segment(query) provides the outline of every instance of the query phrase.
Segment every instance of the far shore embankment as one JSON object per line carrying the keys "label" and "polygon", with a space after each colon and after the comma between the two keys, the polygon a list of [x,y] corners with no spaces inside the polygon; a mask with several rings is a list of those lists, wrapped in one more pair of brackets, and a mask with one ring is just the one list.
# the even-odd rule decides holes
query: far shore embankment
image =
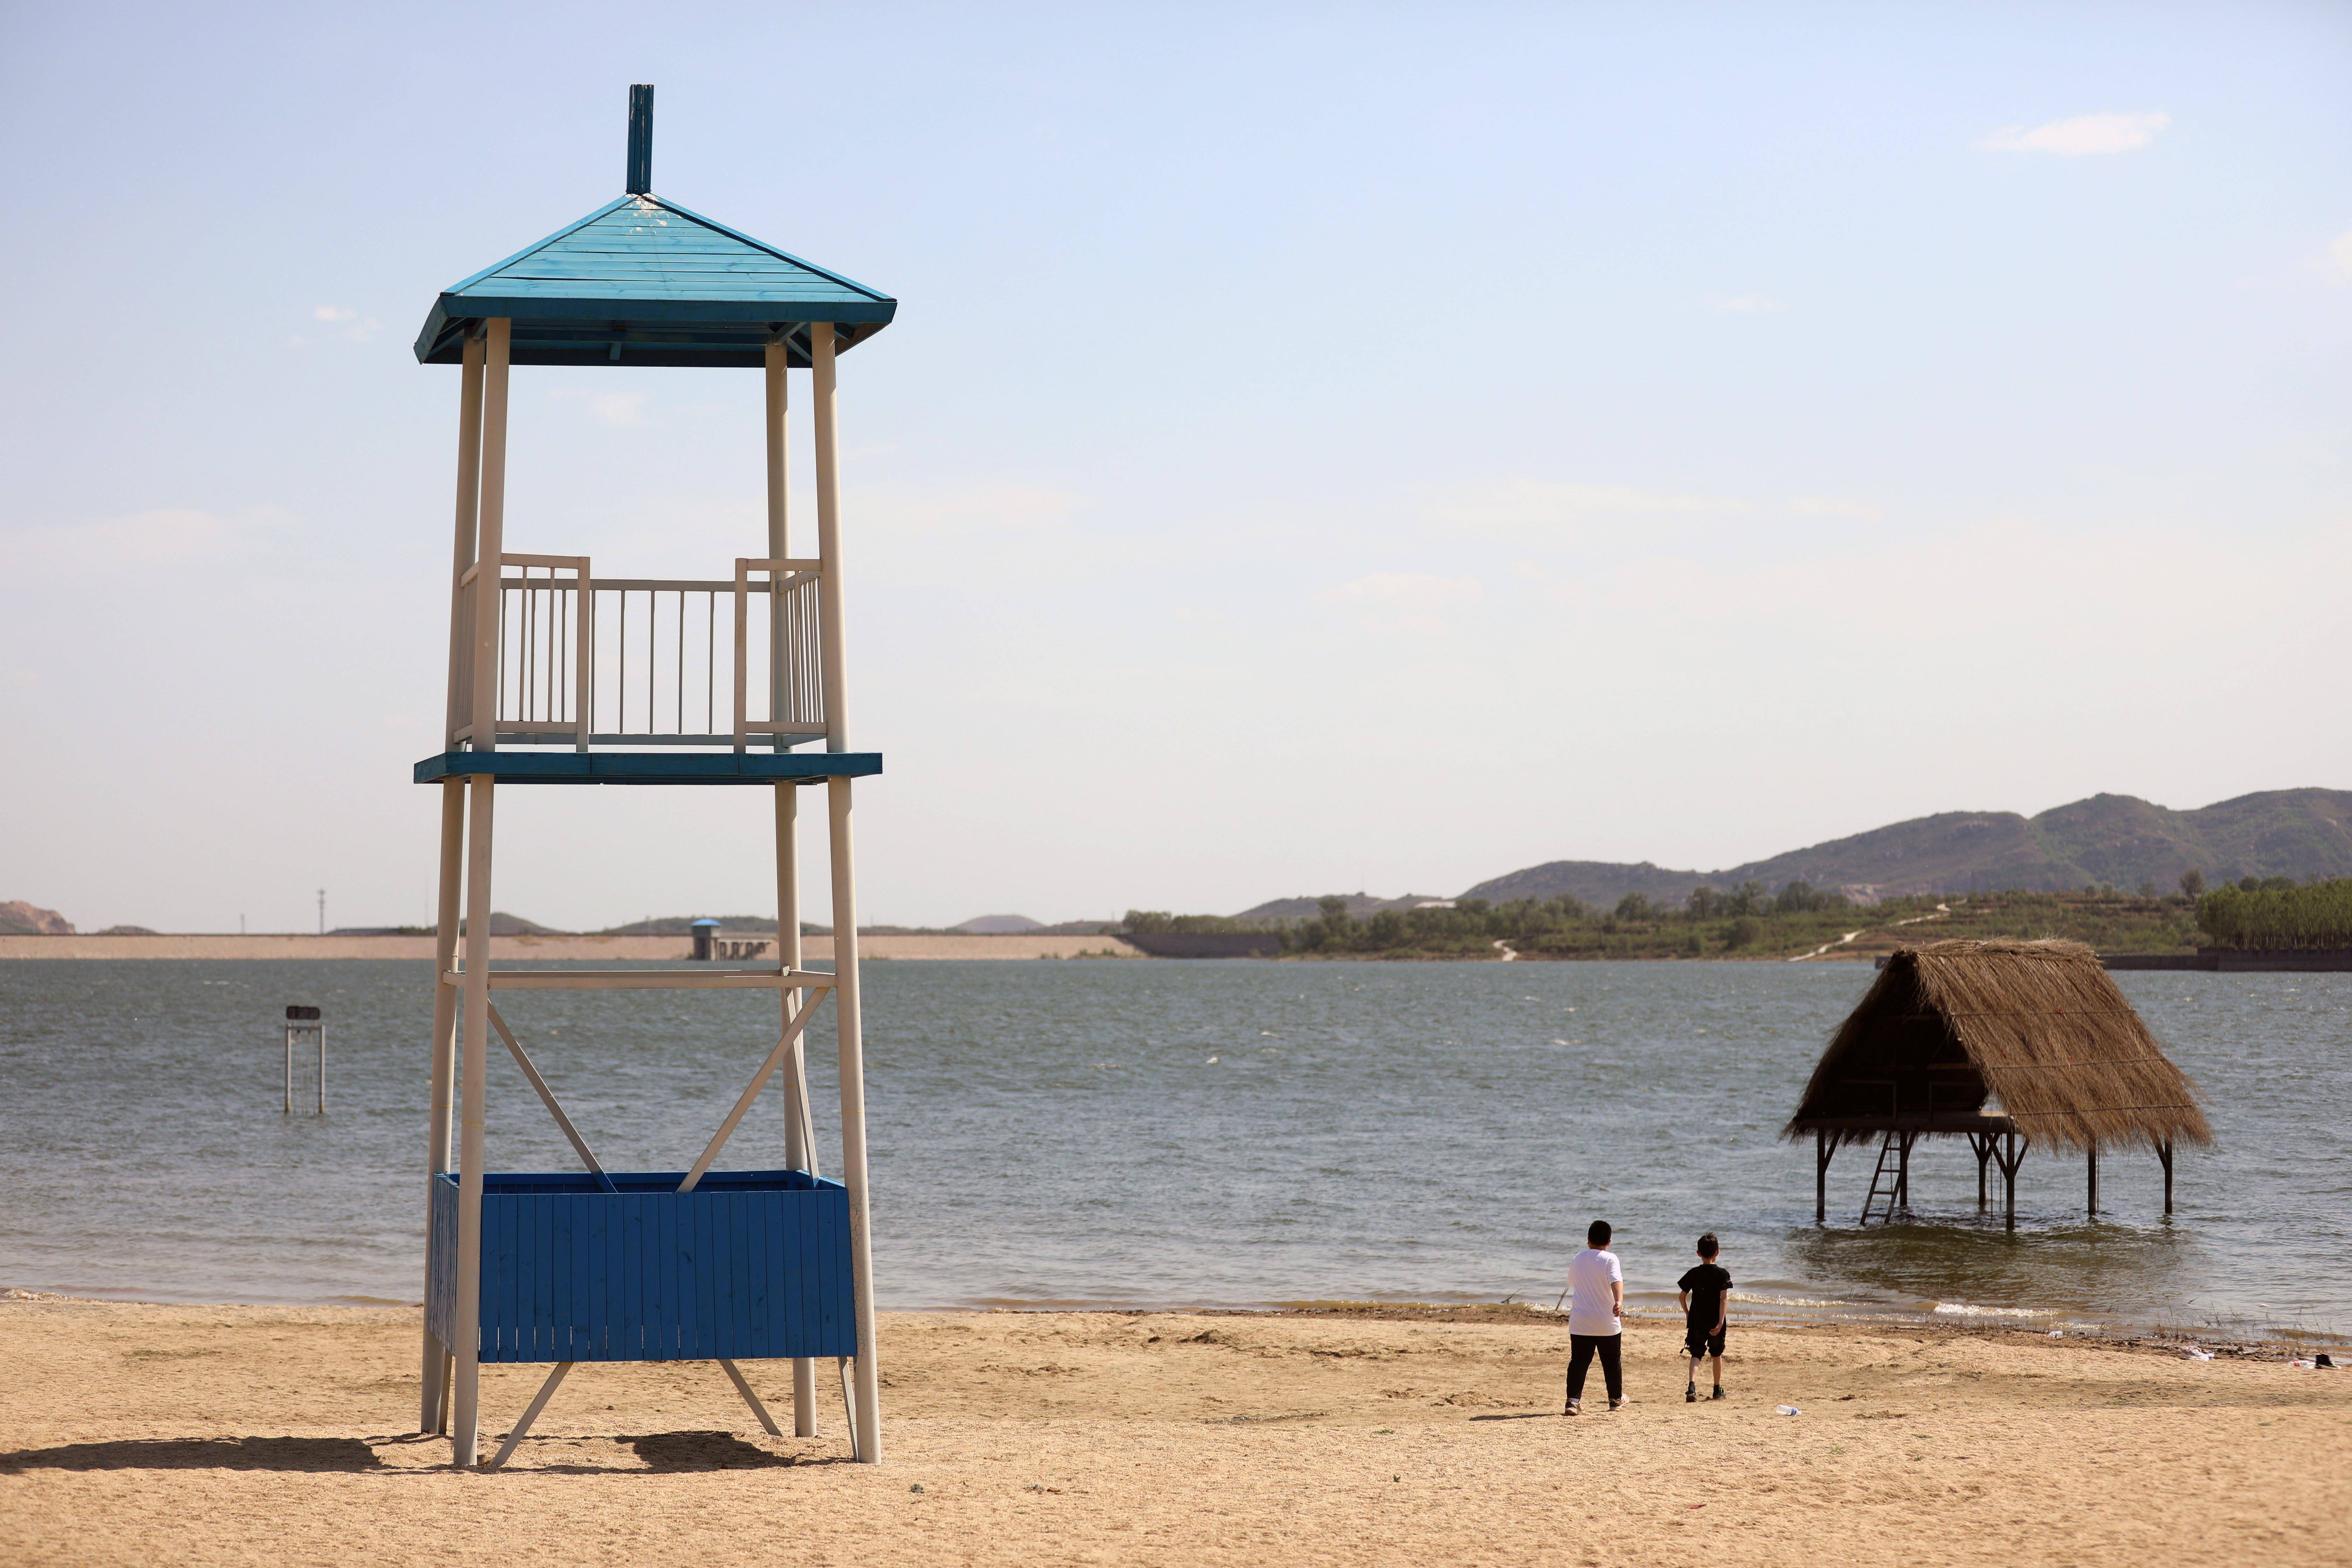
{"label": "far shore embankment", "polygon": [[[429,936],[383,936],[282,934],[0,935],[0,961],[52,959],[111,960],[398,960],[430,962],[436,940]],[[865,935],[858,945],[864,960],[1024,960],[1144,956],[1121,940],[1108,935],[944,934]],[[530,935],[491,938],[491,961],[688,961],[691,955],[690,939],[679,936]],[[830,935],[803,938],[803,963],[830,964],[834,953]]]}

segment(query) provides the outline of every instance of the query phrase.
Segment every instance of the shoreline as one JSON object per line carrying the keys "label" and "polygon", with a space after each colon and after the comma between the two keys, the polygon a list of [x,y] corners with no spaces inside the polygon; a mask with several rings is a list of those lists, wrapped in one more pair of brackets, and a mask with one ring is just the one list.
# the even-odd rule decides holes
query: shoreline
{"label": "shoreline", "polygon": [[[849,1462],[840,1405],[821,1376],[812,1436],[768,1436],[710,1363],[581,1363],[499,1473],[455,1471],[446,1441],[416,1435],[418,1313],[413,1310],[158,1307],[14,1300],[0,1310],[0,1557],[25,1563],[217,1565],[353,1559],[385,1564],[772,1563],[782,1541],[795,1561],[870,1564],[1178,1563],[1224,1565],[1614,1563],[1677,1568],[1699,1560],[1810,1568],[1827,1552],[1865,1562],[2206,1564],[2341,1563],[2352,1533],[2352,1378],[2237,1355],[2193,1362],[2165,1347],[2121,1347],[1971,1325],[1916,1330],[1733,1324],[1722,1400],[1685,1403],[1678,1327],[1629,1321],[1624,1341],[1625,1409],[1609,1413],[1596,1371],[1580,1419],[1560,1415],[1566,1324],[1522,1310],[1307,1302],[1282,1313],[881,1313],[882,1464]],[[545,1366],[486,1363],[480,1382],[487,1454],[547,1376]],[[790,1363],[752,1360],[740,1370],[789,1432]]]}
{"label": "shoreline", "polygon": [[[1909,1310],[1856,1311],[1840,1315],[1808,1315],[1741,1302],[1734,1292],[1734,1321],[1757,1330],[1838,1335],[1927,1332],[2003,1341],[2022,1338],[2178,1357],[2185,1345],[2249,1361],[2284,1362],[2325,1351],[2352,1372],[2352,1337],[2309,1331],[2298,1338],[2276,1325],[2250,1324],[2203,1334],[2159,1327],[2143,1328],[2070,1322],[2054,1335],[2041,1318],[1937,1315]],[[884,1309],[881,1315],[951,1318],[1003,1316],[1122,1320],[1160,1316],[1276,1321],[1343,1321],[1562,1328],[1567,1316],[1528,1302],[1457,1303],[1362,1300],[1302,1300],[1250,1306],[1020,1303]],[[347,1298],[318,1301],[160,1300],[129,1296],[100,1297],[0,1286],[0,1309],[12,1303],[37,1302],[99,1308],[151,1308],[171,1310],[404,1312],[421,1323],[422,1303]],[[1679,1323],[1676,1310],[1627,1310],[1622,1321],[1645,1330]]]}
{"label": "shoreline", "polygon": [[[15,935],[0,935],[0,961],[85,960],[364,960],[432,962],[436,942],[433,936],[352,936],[289,934]],[[1115,937],[1060,935],[877,935],[860,938],[861,960],[959,960],[987,961],[1142,957],[1142,953]],[[556,961],[692,962],[690,939],[680,936],[524,935],[491,937],[491,962]],[[834,940],[825,934],[803,937],[803,963],[832,963]]]}

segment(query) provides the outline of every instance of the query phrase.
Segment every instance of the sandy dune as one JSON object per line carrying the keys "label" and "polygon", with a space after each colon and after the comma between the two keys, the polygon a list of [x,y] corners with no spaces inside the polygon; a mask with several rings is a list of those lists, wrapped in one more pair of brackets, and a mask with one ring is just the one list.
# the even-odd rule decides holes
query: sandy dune
{"label": "sandy dune", "polygon": [[[446,1444],[414,1436],[415,1317],[402,1310],[154,1307],[40,1300],[0,1304],[0,1561],[30,1563],[2340,1563],[2352,1559],[2352,1374],[2013,1335],[1817,1329],[1736,1329],[1730,1401],[1685,1405],[1674,1331],[1636,1323],[1626,1356],[1636,1404],[1622,1414],[1559,1417],[1564,1333],[1555,1322],[1147,1314],[889,1315],[884,1324],[887,1464],[846,1463],[838,1403],[824,1404],[816,1439],[764,1437],[712,1365],[582,1367],[504,1474],[449,1472]],[[492,1434],[528,1399],[540,1370],[496,1367],[484,1376]],[[790,1393],[782,1363],[747,1367],[780,1411]]]}

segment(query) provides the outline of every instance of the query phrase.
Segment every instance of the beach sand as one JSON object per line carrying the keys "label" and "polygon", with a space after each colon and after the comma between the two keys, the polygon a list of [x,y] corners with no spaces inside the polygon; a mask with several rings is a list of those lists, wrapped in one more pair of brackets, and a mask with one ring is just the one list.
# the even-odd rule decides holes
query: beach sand
{"label": "beach sand", "polygon": [[[829,1364],[815,1439],[765,1437],[712,1363],[578,1367],[506,1472],[453,1473],[445,1442],[415,1437],[417,1320],[413,1310],[142,1306],[40,1299],[0,1303],[0,1560],[12,1563],[2341,1563],[2352,1559],[2352,1374],[2018,1334],[1852,1327],[1735,1328],[1726,1403],[1684,1405],[1676,1328],[1646,1321],[1628,1327],[1629,1409],[1560,1418],[1564,1325],[1505,1310],[1446,1318],[1077,1313],[887,1314],[881,1330],[886,1464],[850,1464]],[[502,1435],[545,1369],[485,1369],[486,1435]],[[787,1365],[745,1363],[789,1428]]]}

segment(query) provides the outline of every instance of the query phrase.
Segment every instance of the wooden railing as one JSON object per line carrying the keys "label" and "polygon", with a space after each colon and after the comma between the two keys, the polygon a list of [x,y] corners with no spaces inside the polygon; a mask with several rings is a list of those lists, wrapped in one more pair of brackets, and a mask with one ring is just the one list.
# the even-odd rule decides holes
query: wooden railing
{"label": "wooden railing", "polygon": [[[732,580],[594,578],[588,557],[508,554],[500,558],[495,735],[499,746],[566,744],[582,751],[598,745],[790,747],[827,734],[822,662],[821,563],[812,560],[738,559]],[[453,639],[453,744],[471,740],[473,582],[478,569],[470,569],[459,583],[459,635]]]}

